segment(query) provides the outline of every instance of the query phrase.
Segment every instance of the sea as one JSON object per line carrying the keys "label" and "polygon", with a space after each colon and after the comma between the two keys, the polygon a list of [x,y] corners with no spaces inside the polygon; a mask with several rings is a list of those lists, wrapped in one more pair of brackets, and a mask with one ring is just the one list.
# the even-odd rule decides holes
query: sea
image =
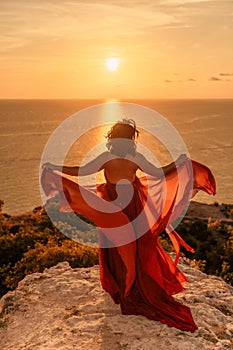
{"label": "sea", "polygon": [[[29,211],[42,204],[39,181],[41,158],[48,140],[57,128],[68,118],[75,113],[92,106],[100,104],[112,103],[112,101],[104,100],[37,100],[2,100],[0,102],[0,163],[1,167],[0,180],[0,199],[4,201],[3,211],[9,214],[15,214]],[[194,200],[205,203],[233,203],[233,99],[204,99],[196,100],[156,99],[154,100],[130,100],[114,101],[114,103],[121,102],[134,103],[158,112],[172,124],[182,138],[189,152],[191,158],[208,166],[215,176],[217,185],[217,192],[214,197],[202,192],[198,193]],[[77,154],[74,152],[68,159],[72,165],[77,164],[86,150],[84,146],[91,142],[99,142],[97,137],[84,136],[79,144]],[[150,145],[149,135],[143,139]],[[152,153],[159,151],[152,148]],[[119,115],[119,119],[126,117]]]}

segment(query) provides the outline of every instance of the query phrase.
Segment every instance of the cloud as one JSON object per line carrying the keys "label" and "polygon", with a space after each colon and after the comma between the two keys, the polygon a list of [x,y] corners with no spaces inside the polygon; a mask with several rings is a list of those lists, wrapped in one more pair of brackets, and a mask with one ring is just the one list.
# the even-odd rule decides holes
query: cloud
{"label": "cloud", "polygon": [[[130,40],[141,47],[151,46],[151,39],[145,40],[145,38],[153,36],[157,29],[178,25],[180,22],[172,11],[167,11],[158,7],[151,8],[150,3],[145,0],[142,4],[138,2],[133,6],[129,0],[124,2],[111,0],[105,1],[83,0],[58,0],[55,2],[44,0],[32,2],[25,0],[18,1],[14,0],[10,1],[4,0],[1,4],[2,8],[0,14],[0,52],[7,55],[13,53],[19,54],[24,50],[33,54],[33,52],[52,55],[55,52],[57,47],[64,45],[67,50],[69,44],[80,52],[83,46],[95,46],[98,40],[98,46],[105,46],[111,44],[122,46]],[[60,45],[56,43],[60,40]]]}
{"label": "cloud", "polygon": [[[184,82],[186,81],[184,80],[180,80],[182,79],[177,80],[173,80],[167,79],[165,80],[164,81],[164,82],[169,83],[175,83],[180,82],[178,83]],[[187,81],[194,82],[198,81],[197,80],[193,78],[190,78],[186,80]],[[178,74],[173,74],[176,75],[180,75]]]}
{"label": "cloud", "polygon": [[222,81],[224,80],[220,78],[215,76],[210,77],[208,80],[211,81]]}
{"label": "cloud", "polygon": [[185,3],[184,0],[165,0],[160,2],[167,4],[183,5],[188,4],[203,3],[207,3],[212,1],[214,0],[185,0]]}
{"label": "cloud", "polygon": [[[52,54],[59,45],[55,45],[57,41],[64,41],[67,50],[67,43],[73,41],[80,52],[84,44],[88,43],[89,47],[99,41],[99,45],[105,46],[112,42],[116,45],[124,45],[128,40],[132,40],[133,45],[152,47],[156,44],[154,38],[159,38],[161,33],[156,31],[163,30],[162,37],[164,36],[164,46],[176,45],[175,40],[182,37],[179,32],[195,25],[201,14],[210,13],[204,10],[212,0],[162,0],[155,2],[148,0],[136,0],[133,5],[130,0],[121,1],[117,0],[59,0],[55,2],[46,0],[35,1],[21,0],[1,0],[0,30],[3,40],[0,44],[0,52],[12,53],[16,49],[18,54],[20,47],[39,52]],[[211,18],[220,14],[219,6],[226,25],[228,6],[222,6],[222,1],[217,0],[215,5],[211,7]],[[172,43],[166,37],[166,31],[174,30],[179,36],[174,35]],[[190,6],[194,6],[194,11],[190,11]],[[186,44],[181,41],[183,48]],[[205,28],[207,22],[204,17]],[[188,38],[190,42],[195,40]],[[45,42],[50,43],[46,46]]]}
{"label": "cloud", "polygon": [[219,73],[220,76],[233,76],[233,73]]}

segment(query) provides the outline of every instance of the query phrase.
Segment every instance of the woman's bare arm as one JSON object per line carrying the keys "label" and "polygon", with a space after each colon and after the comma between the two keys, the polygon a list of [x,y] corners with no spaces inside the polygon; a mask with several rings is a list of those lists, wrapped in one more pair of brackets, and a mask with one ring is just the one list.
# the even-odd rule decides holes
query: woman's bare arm
{"label": "woman's bare arm", "polygon": [[141,153],[137,153],[136,157],[136,161],[140,169],[141,170],[146,173],[150,175],[155,176],[167,175],[174,170],[180,165],[184,163],[187,158],[187,156],[183,154],[175,161],[177,162],[173,162],[167,165],[160,168],[159,168],[155,166],[146,159]]}
{"label": "woman's bare arm", "polygon": [[81,166],[65,166],[57,165],[50,163],[45,163],[44,166],[48,170],[53,170],[61,172],[68,175],[75,176],[83,176],[92,174],[97,172],[103,169],[104,168],[104,164],[109,160],[109,152],[104,152],[98,156],[91,161]]}

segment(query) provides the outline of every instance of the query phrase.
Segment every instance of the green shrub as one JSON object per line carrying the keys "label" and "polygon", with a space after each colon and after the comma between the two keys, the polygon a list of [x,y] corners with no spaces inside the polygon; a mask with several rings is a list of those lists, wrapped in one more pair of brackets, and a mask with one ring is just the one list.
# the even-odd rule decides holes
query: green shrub
{"label": "green shrub", "polygon": [[[36,272],[41,272],[45,269],[55,265],[59,262],[68,261],[72,267],[83,267],[92,266],[98,263],[98,249],[95,247],[90,247],[77,243],[85,240],[87,244],[95,241],[98,235],[98,230],[84,222],[82,229],[86,228],[90,231],[79,231],[74,227],[70,225],[72,223],[70,214],[67,216],[69,224],[65,222],[65,212],[61,224],[67,236],[62,233],[54,226],[43,208],[39,208],[31,213],[17,216],[6,216],[6,214],[1,214],[0,229],[0,296],[4,294],[9,290],[13,289],[17,286],[18,282],[28,274]],[[71,240],[67,237],[76,238],[77,242]]]}

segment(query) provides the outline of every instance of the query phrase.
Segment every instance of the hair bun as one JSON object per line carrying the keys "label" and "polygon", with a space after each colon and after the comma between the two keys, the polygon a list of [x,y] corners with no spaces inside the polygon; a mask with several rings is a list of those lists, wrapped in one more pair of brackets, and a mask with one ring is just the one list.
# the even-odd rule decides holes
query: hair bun
{"label": "hair bun", "polygon": [[123,118],[121,122],[120,120],[120,123],[132,125],[130,126],[133,126],[134,129],[136,129],[136,124],[134,120],[133,119]]}

